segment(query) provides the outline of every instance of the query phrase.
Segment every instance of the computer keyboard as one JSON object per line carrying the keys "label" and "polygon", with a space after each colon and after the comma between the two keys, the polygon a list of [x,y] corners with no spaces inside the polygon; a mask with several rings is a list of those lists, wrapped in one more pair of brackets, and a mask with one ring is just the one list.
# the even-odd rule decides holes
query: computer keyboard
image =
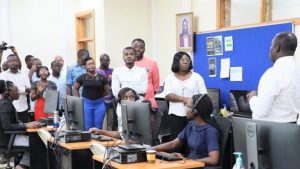
{"label": "computer keyboard", "polygon": [[98,141],[111,141],[114,140],[110,137],[105,136],[96,134],[91,134],[91,138]]}
{"label": "computer keyboard", "polygon": [[46,127],[48,125],[45,123],[39,122],[39,127]]}
{"label": "computer keyboard", "polygon": [[159,159],[167,161],[176,161],[183,160],[183,159],[172,154],[164,152],[156,152],[156,158]]}

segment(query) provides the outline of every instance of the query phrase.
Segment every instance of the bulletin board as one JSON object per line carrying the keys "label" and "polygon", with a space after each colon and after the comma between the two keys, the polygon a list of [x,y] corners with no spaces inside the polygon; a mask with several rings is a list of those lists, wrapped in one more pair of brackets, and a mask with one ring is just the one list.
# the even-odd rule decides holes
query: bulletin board
{"label": "bulletin board", "polygon": [[[220,89],[220,104],[226,104],[228,108],[230,104],[230,90],[257,90],[258,85],[260,78],[266,70],[272,66],[272,63],[269,56],[269,51],[271,46],[271,42],[273,38],[277,33],[286,31],[293,32],[294,25],[291,23],[282,23],[245,28],[204,33],[195,34],[194,46],[194,71],[199,73],[204,79],[207,88],[216,88]],[[230,78],[220,78],[221,59],[225,58],[230,58],[230,67],[242,67],[242,81],[230,81]],[[221,34],[223,41],[223,54],[216,56],[208,56],[206,41],[208,37],[220,36]],[[209,77],[209,66],[208,62],[209,58],[216,58],[216,77]],[[233,51],[224,51],[224,38],[229,36],[232,36],[233,42]]]}

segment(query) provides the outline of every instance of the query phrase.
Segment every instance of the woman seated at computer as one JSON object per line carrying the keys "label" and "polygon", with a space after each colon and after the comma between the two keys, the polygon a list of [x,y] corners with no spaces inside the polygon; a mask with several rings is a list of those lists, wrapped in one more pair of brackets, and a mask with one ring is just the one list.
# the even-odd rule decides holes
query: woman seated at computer
{"label": "woman seated at computer", "polygon": [[[139,97],[135,90],[131,89],[132,88],[125,87],[120,90],[118,94],[118,103],[121,103],[121,101],[135,101],[139,100]],[[96,128],[90,128],[89,131],[90,133],[95,134],[105,135],[111,137],[117,138],[118,139],[122,139],[119,131],[108,131]],[[120,122],[118,122],[118,128],[121,128]]]}
{"label": "woman seated at computer", "polygon": [[[0,94],[4,97],[0,101],[0,146],[2,146],[7,147],[9,142],[10,136],[10,134],[6,134],[3,132],[8,131],[24,131],[29,128],[35,128],[40,126],[40,122],[33,122],[25,123],[25,124],[20,121],[19,121],[17,113],[15,108],[12,102],[19,99],[19,95],[18,88],[10,81],[8,81],[0,80]],[[13,146],[29,146],[29,143],[28,136],[20,134],[16,135]],[[24,169],[29,168],[29,152],[25,152],[18,166],[16,166],[16,169]]]}
{"label": "woman seated at computer", "polygon": [[[219,148],[218,131],[212,126],[216,126],[216,123],[212,120],[210,115],[213,111],[213,107],[211,99],[206,95],[197,94],[192,97],[185,106],[188,119],[192,119],[187,125],[179,134],[177,138],[172,141],[153,147],[156,151],[167,151],[172,150],[184,144],[188,144],[189,151],[188,158],[194,159],[203,162],[207,165],[217,165],[219,160]],[[183,156],[176,152],[176,156]]]}

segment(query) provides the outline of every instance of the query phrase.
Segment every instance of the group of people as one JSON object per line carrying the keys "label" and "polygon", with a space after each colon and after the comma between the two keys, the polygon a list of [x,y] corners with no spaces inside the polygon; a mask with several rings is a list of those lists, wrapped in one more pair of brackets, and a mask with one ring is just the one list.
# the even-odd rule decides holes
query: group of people
{"label": "group of people", "polygon": [[[46,66],[42,66],[41,61],[29,55],[25,58],[28,70],[26,75],[19,70],[18,57],[12,54],[7,57],[8,69],[0,74],[0,93],[3,97],[0,101],[0,115],[1,123],[0,128],[1,138],[7,138],[3,131],[15,129],[25,130],[27,128],[35,127],[40,124],[33,122],[26,123],[27,117],[23,117],[28,109],[26,96],[30,96],[31,101],[35,101],[35,121],[44,116],[42,107],[45,101],[43,97],[44,89],[59,90],[61,95],[71,95],[83,97],[84,103],[85,130],[95,133],[102,134],[121,139],[121,113],[119,104],[114,108],[113,99],[120,103],[122,100],[133,101],[146,100],[150,103],[154,113],[158,107],[154,97],[159,89],[159,71],[156,61],[144,56],[145,48],[145,42],[141,39],[134,39],[130,45],[123,50],[124,65],[113,69],[109,68],[110,60],[108,54],[101,54],[100,59],[100,67],[96,68],[95,60],[89,56],[89,52],[85,49],[80,49],[77,54],[77,63],[69,67],[64,74],[63,59],[57,56],[51,64],[52,75]],[[173,151],[187,153],[187,157],[204,162],[208,165],[217,165],[219,160],[219,140],[218,127],[211,117],[213,107],[211,99],[208,97],[204,80],[199,74],[192,71],[193,67],[192,59],[188,53],[179,51],[174,55],[171,68],[172,73],[165,78],[163,95],[169,103],[169,121],[172,141],[152,147],[159,151]],[[270,51],[270,57],[274,63],[273,67],[266,71],[259,83],[258,92],[253,91],[248,96],[253,114],[253,118],[258,119],[285,122],[296,122],[299,113],[300,93],[300,72],[296,65],[293,56],[297,46],[297,37],[292,33],[284,32],[276,35],[273,40]],[[105,115],[108,119],[108,124],[113,131],[102,129]],[[118,130],[113,130],[114,114],[117,114]],[[6,145],[8,140],[1,139],[1,145]],[[27,167],[27,163],[23,161],[19,167]],[[61,109],[63,104],[59,103]],[[24,124],[18,122],[23,120]]]}

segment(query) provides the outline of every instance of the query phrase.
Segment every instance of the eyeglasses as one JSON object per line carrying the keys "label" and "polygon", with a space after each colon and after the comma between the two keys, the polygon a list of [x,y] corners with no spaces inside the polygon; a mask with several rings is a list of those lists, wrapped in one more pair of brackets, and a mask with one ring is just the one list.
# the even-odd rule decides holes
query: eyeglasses
{"label": "eyeglasses", "polygon": [[191,60],[190,59],[186,59],[182,58],[181,60],[180,58],[180,62],[191,62]]}

